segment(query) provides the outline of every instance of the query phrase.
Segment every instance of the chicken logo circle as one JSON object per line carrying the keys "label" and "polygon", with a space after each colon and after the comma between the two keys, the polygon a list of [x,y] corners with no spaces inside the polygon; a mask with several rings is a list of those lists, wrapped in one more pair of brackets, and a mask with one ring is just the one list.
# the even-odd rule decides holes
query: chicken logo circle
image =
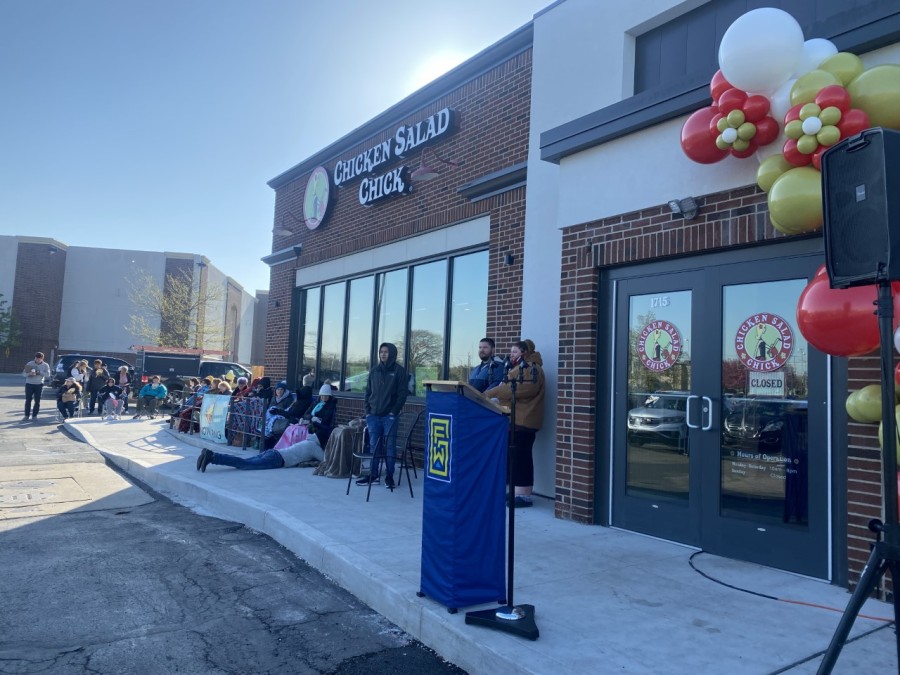
{"label": "chicken logo circle", "polygon": [[303,206],[304,221],[308,229],[312,230],[318,227],[325,219],[328,213],[331,188],[329,172],[323,167],[319,165],[311,174],[307,182]]}
{"label": "chicken logo circle", "polygon": [[647,369],[653,371],[663,371],[672,367],[677,361],[681,353],[682,341],[680,331],[672,324],[665,321],[652,321],[641,330],[638,340],[637,348],[642,365]]}
{"label": "chicken logo circle", "polygon": [[759,313],[748,317],[740,324],[735,337],[735,349],[741,362],[747,369],[757,372],[769,372],[777,370],[784,366],[791,354],[793,347],[793,330],[786,320],[778,315],[770,313]]}

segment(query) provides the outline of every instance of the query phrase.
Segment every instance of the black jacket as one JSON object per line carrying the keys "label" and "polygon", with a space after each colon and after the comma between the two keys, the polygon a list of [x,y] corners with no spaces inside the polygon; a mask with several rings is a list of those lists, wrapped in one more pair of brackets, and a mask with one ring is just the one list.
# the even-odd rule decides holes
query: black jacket
{"label": "black jacket", "polygon": [[391,343],[384,343],[378,347],[387,346],[389,353],[389,357],[386,364],[379,363],[370,371],[366,388],[365,401],[365,413],[369,415],[382,416],[399,414],[406,400],[408,393],[407,373],[403,367],[396,362],[397,354],[397,347]]}
{"label": "black jacket", "polygon": [[115,394],[116,398],[121,400],[123,397],[123,389],[117,385],[104,385],[99,391],[99,399],[102,404],[109,398],[110,394]]}
{"label": "black jacket", "polygon": [[[310,429],[316,436],[322,448],[324,449],[333,430],[334,426],[334,418],[336,410],[337,399],[332,395],[321,409],[314,415],[322,421],[310,424]],[[313,415],[313,410],[318,403],[312,403],[303,415],[303,419],[310,420]]]}

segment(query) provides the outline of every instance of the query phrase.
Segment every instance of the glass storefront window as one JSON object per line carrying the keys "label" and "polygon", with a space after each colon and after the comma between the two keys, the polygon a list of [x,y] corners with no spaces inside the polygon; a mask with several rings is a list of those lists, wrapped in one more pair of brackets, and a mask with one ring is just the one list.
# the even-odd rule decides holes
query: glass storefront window
{"label": "glass storefront window", "polygon": [[371,367],[371,347],[373,327],[374,275],[350,281],[350,296],[348,312],[347,348],[345,377],[342,390],[352,392],[363,393],[366,387],[369,371]]}
{"label": "glass storefront window", "polygon": [[627,493],[660,496],[687,501],[689,494],[689,473],[687,403],[691,385],[691,327],[692,295],[690,291],[668,292],[663,300],[657,295],[632,296],[630,300],[629,321],[627,452]]}
{"label": "glass storefront window", "polygon": [[795,316],[797,301],[806,284],[806,279],[725,286],[723,298],[723,331],[721,459],[720,507],[722,515],[753,518],[804,526],[808,523],[808,446],[807,442],[808,384],[808,344],[796,326]]}
{"label": "glass storefront window", "polygon": [[345,310],[346,282],[341,282],[324,286],[324,299],[322,311],[321,347],[318,382],[339,385],[341,378],[341,369],[343,361],[343,345]]}
{"label": "glass storefront window", "polygon": [[477,349],[479,342],[484,335],[487,319],[487,280],[489,259],[487,251],[481,251],[453,259],[453,273],[450,322],[449,379],[466,382],[472,369],[479,361]]}
{"label": "glass storefront window", "polygon": [[394,343],[398,349],[398,362],[403,363],[405,355],[404,346],[406,331],[407,279],[408,274],[406,268],[381,274],[377,278],[376,305],[378,328],[376,345],[386,342]]}
{"label": "glass storefront window", "polygon": [[[489,260],[487,251],[480,251],[330,284],[302,290],[304,308],[301,312],[302,350],[300,378],[315,368],[317,385],[327,380],[340,386],[341,391],[362,394],[366,389],[368,377],[379,343],[390,342],[398,347],[398,361],[408,370],[410,394],[424,397],[423,380],[452,378],[467,381],[470,370],[478,360],[477,343],[485,335],[487,319],[487,281]],[[448,280],[452,271],[452,285],[448,304]]]}
{"label": "glass storefront window", "polygon": [[[300,379],[316,368],[318,346],[321,288],[312,288],[305,291],[305,317],[303,333],[303,347]],[[316,382],[321,381],[317,375]]]}
{"label": "glass storefront window", "polygon": [[408,371],[414,384],[409,390],[416,396],[425,396],[425,390],[422,382],[426,380],[442,379],[442,369],[444,349],[444,324],[446,313],[446,292],[447,260],[442,260],[413,267],[413,287],[410,323],[410,342],[408,352]]}

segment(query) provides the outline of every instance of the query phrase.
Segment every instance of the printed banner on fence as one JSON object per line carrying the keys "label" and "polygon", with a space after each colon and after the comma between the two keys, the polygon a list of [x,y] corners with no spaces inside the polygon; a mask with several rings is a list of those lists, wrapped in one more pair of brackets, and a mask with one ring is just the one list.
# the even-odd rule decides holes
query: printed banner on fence
{"label": "printed banner on fence", "polygon": [[226,419],[231,398],[230,396],[206,394],[203,398],[200,414],[200,434],[202,439],[222,444],[227,444],[225,432]]}

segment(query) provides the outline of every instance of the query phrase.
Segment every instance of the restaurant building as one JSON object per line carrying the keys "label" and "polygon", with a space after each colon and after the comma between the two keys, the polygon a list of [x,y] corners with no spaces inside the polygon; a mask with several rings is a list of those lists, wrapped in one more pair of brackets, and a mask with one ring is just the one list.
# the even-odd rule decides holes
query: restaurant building
{"label": "restaurant building", "polygon": [[341,388],[341,418],[362,415],[362,395],[380,343],[393,342],[410,376],[411,407],[424,405],[424,379],[465,379],[478,360],[478,341],[487,334],[505,347],[520,337],[526,170],[529,126],[532,26],[527,25],[268,183],[275,191],[273,253],[264,259],[271,267],[266,354],[267,373],[286,376],[292,387],[313,369],[318,383],[328,381]]}
{"label": "restaurant building", "polygon": [[[559,0],[535,16],[534,21],[268,183],[276,192],[266,355],[267,371],[295,383],[310,370],[340,386],[342,418],[362,415],[362,392],[379,342],[395,342],[411,377],[411,407],[423,405],[421,381],[434,378],[463,379],[477,360],[477,342],[484,333],[494,338],[502,354],[518,338],[532,338],[543,357],[547,385],[545,423],[535,443],[535,493],[552,499],[557,517],[644,533],[728,557],[785,569],[843,585],[854,583],[869,554],[868,520],[881,516],[881,466],[877,427],[849,421],[844,406],[848,391],[879,380],[877,357],[831,358],[806,342],[796,323],[797,300],[824,260],[823,234],[785,235],[773,228],[765,194],[756,185],[757,162],[729,158],[714,166],[692,163],[679,148],[680,129],[691,112],[710,104],[709,81],[717,69],[717,48],[729,24],[753,7],[740,0],[622,2]],[[805,4],[770,2],[793,13],[807,37],[828,38],[840,50],[858,53],[866,66],[900,62],[900,13],[893,2],[816,0]]]}

